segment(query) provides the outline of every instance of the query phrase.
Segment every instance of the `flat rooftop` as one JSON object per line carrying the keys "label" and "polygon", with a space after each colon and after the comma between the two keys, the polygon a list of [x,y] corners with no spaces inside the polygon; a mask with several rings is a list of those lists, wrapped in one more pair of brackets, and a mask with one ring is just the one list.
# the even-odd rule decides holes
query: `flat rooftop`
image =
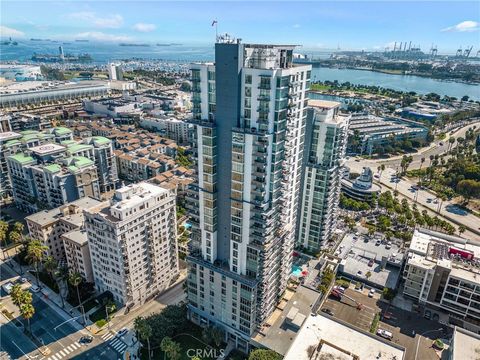
{"label": "flat rooftop", "polygon": [[284,360],[338,359],[346,359],[350,360],[356,358],[362,360],[371,360],[375,359],[388,360],[400,360],[404,359],[405,353],[405,349],[400,346],[382,339],[372,334],[365,332],[339,320],[322,315],[317,315],[308,317],[285,356]]}
{"label": "flat rooftop", "polygon": [[315,107],[317,107],[325,109],[331,109],[342,106],[340,102],[324,100],[319,100],[309,99],[308,102],[308,106]]}
{"label": "flat rooftop", "polygon": [[453,348],[451,360],[480,359],[480,335],[458,327],[455,327],[452,339],[453,344]]}
{"label": "flat rooftop", "polygon": [[[377,245],[377,239],[368,235],[364,235],[356,237],[352,234],[347,234],[344,238],[339,247],[337,256],[342,259],[340,264],[339,271],[347,276],[360,281],[367,281],[381,288],[385,287],[396,288],[400,275],[400,268],[403,261],[404,254],[400,249],[398,245],[392,242],[390,250],[384,243]],[[367,266],[371,259],[375,260],[372,266]],[[385,267],[382,268],[382,260],[386,260]],[[367,280],[366,275],[369,271],[371,275]],[[368,242],[364,241],[368,238]]]}
{"label": "flat rooftop", "polygon": [[71,206],[75,206],[81,209],[87,209],[91,207],[96,206],[102,202],[90,197],[85,197],[70,203],[61,206],[54,209],[41,211],[31,215],[27,216],[26,219],[36,223],[42,226],[44,226],[56,221],[63,217],[71,219],[72,215],[68,215],[64,216],[61,210],[65,207]]}
{"label": "flat rooftop", "polygon": [[264,326],[252,336],[252,340],[264,347],[272,349],[282,355],[286,353],[299,332],[298,328],[287,323],[286,319],[293,307],[299,310],[293,310],[298,314],[308,317],[312,312],[312,308],[319,298],[320,293],[303,286],[298,286],[296,292],[289,290],[285,292],[284,297],[280,302],[270,317],[266,322],[267,326]]}
{"label": "flat rooftop", "polygon": [[19,133],[13,132],[1,132],[0,135],[0,141],[8,141],[8,140],[21,138],[23,136]]}
{"label": "flat rooftop", "polygon": [[67,240],[75,243],[79,245],[80,246],[82,246],[88,243],[88,240],[87,231],[83,229],[84,230],[76,230],[68,232],[69,233],[62,234],[62,237]]}
{"label": "flat rooftop", "polygon": [[51,153],[55,153],[66,149],[65,147],[57,144],[49,143],[51,144],[47,144],[34,147],[30,148],[31,151],[39,155],[46,155]]}

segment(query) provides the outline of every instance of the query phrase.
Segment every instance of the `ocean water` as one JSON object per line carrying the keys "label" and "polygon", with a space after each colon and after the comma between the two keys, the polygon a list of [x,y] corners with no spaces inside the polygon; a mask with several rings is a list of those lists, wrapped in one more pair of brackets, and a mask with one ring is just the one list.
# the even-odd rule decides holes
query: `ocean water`
{"label": "ocean water", "polygon": [[[0,45],[0,61],[13,61],[28,62],[34,53],[41,53],[58,54],[58,46],[63,46],[65,54],[89,53],[93,57],[92,65],[103,65],[109,62],[129,59],[158,60],[173,62],[214,61],[214,45],[190,45],[186,44],[166,46],[158,46],[152,43],[149,47],[135,46],[122,46],[112,43],[84,42],[62,42],[21,40],[17,46],[7,45]],[[312,81],[338,80],[340,82],[348,81],[354,84],[374,85],[404,91],[414,91],[420,94],[434,92],[443,95],[453,96],[459,98],[466,95],[475,100],[480,100],[480,86],[465,83],[439,80],[415,76],[401,75],[392,75],[369,71],[325,68],[314,66],[312,70]],[[328,57],[328,53],[324,52],[315,57]]]}

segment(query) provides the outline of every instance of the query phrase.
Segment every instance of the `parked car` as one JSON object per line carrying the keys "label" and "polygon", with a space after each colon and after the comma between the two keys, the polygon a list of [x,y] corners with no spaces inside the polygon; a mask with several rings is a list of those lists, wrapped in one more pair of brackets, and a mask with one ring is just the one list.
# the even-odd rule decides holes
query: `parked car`
{"label": "parked car", "polygon": [[372,288],[369,292],[368,295],[368,297],[372,298],[375,294],[376,293],[375,289]]}
{"label": "parked car", "polygon": [[393,338],[393,334],[391,332],[384,329],[378,329],[377,331],[377,335],[386,339],[391,340]]}
{"label": "parked car", "polygon": [[27,282],[28,281],[27,278],[23,277],[22,276],[19,280],[21,284],[22,282],[22,284]]}
{"label": "parked car", "polygon": [[333,311],[327,308],[323,308],[321,311],[331,316],[335,316],[334,315]]}
{"label": "parked car", "polygon": [[431,312],[430,310],[426,310],[424,314],[424,317],[428,320],[432,319],[431,318]]}
{"label": "parked car", "polygon": [[374,265],[374,260],[372,259],[370,259],[368,263],[368,266],[371,267]]}
{"label": "parked car", "polygon": [[388,241],[385,248],[388,250],[389,248],[390,250],[392,246],[392,242],[390,241]]}
{"label": "parked car", "polygon": [[38,285],[33,285],[30,287],[30,291],[33,291],[31,292],[36,293],[40,291],[40,287],[36,286]]}
{"label": "parked car", "polygon": [[380,246],[381,244],[381,240],[377,240],[375,244],[375,246]]}

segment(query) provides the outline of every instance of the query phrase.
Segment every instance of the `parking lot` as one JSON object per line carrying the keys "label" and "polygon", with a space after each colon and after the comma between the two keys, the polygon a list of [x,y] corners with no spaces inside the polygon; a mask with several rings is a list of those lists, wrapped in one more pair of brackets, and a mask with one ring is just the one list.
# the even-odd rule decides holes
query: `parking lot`
{"label": "parking lot", "polygon": [[[362,305],[362,310],[357,310],[357,303],[344,297],[340,300],[331,296],[327,299],[322,309],[327,308],[333,312],[334,316],[355,326],[365,331],[369,331],[372,322],[376,313],[381,310],[376,305],[379,296],[377,293],[372,299],[358,291],[351,289],[347,289],[345,293],[348,296],[352,298]],[[368,290],[363,290],[366,291],[368,294]]]}
{"label": "parking lot", "polygon": [[[378,328],[386,330],[393,334],[392,341],[406,348],[405,360],[415,360],[415,353],[418,341],[420,341],[416,360],[438,360],[438,355],[432,347],[432,343],[436,338],[449,339],[451,336],[451,329],[435,321],[423,318],[420,314],[406,311],[395,307],[390,306],[387,302],[380,301],[380,294],[376,293],[372,298],[368,297],[368,289],[360,291],[349,288],[344,293],[358,303],[344,297],[340,300],[334,297],[330,296],[325,302],[322,309],[329,309],[333,312],[333,316],[339,319],[347,322],[357,327],[362,330],[369,332],[373,320],[376,313],[381,313],[381,317]],[[361,310],[357,310],[357,303],[363,304]],[[423,334],[426,336],[419,336]]]}

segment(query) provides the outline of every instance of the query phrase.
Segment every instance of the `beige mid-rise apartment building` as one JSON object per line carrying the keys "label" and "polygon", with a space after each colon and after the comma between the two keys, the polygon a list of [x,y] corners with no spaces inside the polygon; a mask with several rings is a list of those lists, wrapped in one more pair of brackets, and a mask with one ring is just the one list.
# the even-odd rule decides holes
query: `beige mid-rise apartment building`
{"label": "beige mid-rise apartment building", "polygon": [[143,183],[129,185],[117,190],[112,200],[104,202],[95,207],[85,210],[85,226],[87,233],[95,285],[98,292],[110,291],[117,302],[128,307],[141,304],[167,289],[177,278],[179,271],[177,245],[177,235],[175,201],[175,192],[152,184]]}
{"label": "beige mid-rise apartment building", "polygon": [[41,211],[26,217],[26,221],[31,239],[39,240],[48,248],[47,255],[52,256],[58,261],[67,261],[67,264],[73,262],[73,260],[69,260],[66,253],[62,236],[68,232],[81,229],[84,221],[83,216],[83,210],[101,203],[100,201],[89,197],[86,197],[51,210]]}

